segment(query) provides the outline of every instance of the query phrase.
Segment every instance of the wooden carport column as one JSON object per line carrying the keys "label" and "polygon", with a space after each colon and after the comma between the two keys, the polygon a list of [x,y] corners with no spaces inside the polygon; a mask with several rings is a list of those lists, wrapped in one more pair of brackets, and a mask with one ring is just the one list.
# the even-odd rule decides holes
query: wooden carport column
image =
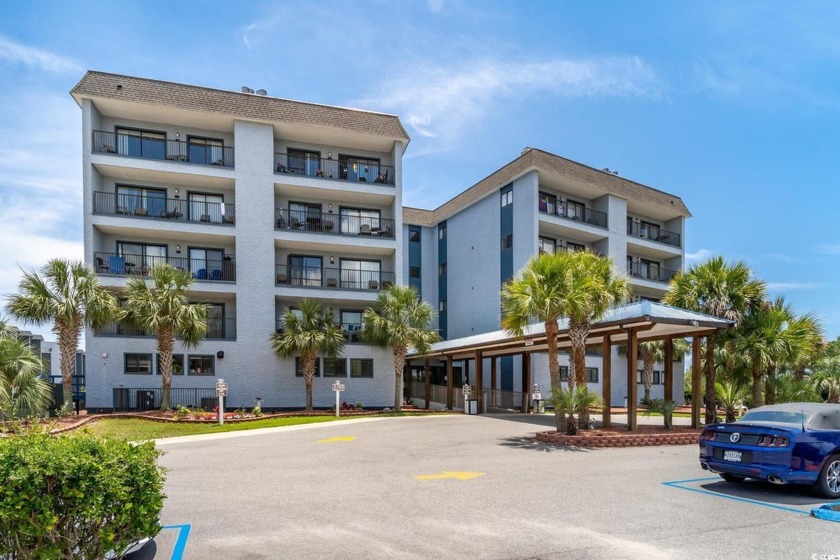
{"label": "wooden carport column", "polygon": [[611,339],[610,335],[605,335],[603,339],[602,350],[602,367],[603,371],[602,384],[602,424],[605,429],[611,427]]}
{"label": "wooden carport column", "polygon": [[483,392],[483,359],[481,351],[475,351],[474,357],[475,363],[475,386],[477,405],[477,414],[482,414],[484,401]]}
{"label": "wooden carport column", "polygon": [[664,358],[665,362],[664,367],[664,373],[665,377],[664,382],[664,399],[666,402],[673,401],[673,339],[670,337],[664,341]]}
{"label": "wooden carport column", "polygon": [[637,403],[638,387],[636,381],[636,376],[638,359],[637,355],[638,349],[638,340],[636,330],[629,329],[628,332],[627,371],[627,398],[628,402],[627,415],[627,429],[634,432],[637,428]]}
{"label": "wooden carport column", "polygon": [[430,370],[429,361],[427,357],[424,362],[424,381],[425,405],[425,409],[429,409],[430,403],[430,394],[431,390],[430,375]]}
{"label": "wooden carport column", "polygon": [[691,426],[696,429],[700,428],[701,377],[701,336],[694,336],[692,340],[692,374],[691,411]]}
{"label": "wooden carport column", "polygon": [[531,354],[525,351],[522,355],[522,370],[521,374],[522,378],[522,413],[530,413],[530,400],[531,378]]}
{"label": "wooden carport column", "polygon": [[444,358],[446,362],[447,387],[446,400],[447,400],[446,405],[448,410],[453,410],[454,401],[453,396],[454,379],[453,378],[453,360],[451,356],[445,357]]}

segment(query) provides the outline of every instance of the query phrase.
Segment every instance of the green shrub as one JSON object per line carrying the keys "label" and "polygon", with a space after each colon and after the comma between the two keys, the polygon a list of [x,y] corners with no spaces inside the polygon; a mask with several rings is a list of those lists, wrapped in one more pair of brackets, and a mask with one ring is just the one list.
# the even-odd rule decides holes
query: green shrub
{"label": "green shrub", "polygon": [[0,556],[6,560],[82,558],[86,560],[99,560],[109,551],[123,552],[127,546],[143,537],[152,537],[160,531],[159,518],[165,496],[163,492],[164,469],[156,463],[161,453],[150,443],[135,445],[119,440],[107,440],[85,435],[66,437],[32,434],[0,439]]}
{"label": "green shrub", "polygon": [[187,406],[179,405],[176,410],[174,414],[175,418],[180,421],[189,417],[194,413]]}

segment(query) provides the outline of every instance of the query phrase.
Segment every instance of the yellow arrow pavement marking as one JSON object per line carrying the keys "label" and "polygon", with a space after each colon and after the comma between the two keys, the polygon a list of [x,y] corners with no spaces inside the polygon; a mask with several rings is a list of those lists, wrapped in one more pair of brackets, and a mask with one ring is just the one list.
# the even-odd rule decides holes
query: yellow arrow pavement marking
{"label": "yellow arrow pavement marking", "polygon": [[453,478],[459,480],[468,480],[482,476],[486,473],[476,472],[443,471],[442,473],[429,475],[417,475],[414,477],[418,480],[429,480],[448,479]]}
{"label": "yellow arrow pavement marking", "polygon": [[337,436],[335,437],[318,440],[317,439],[317,443],[322,443],[343,442],[347,442],[355,440],[357,436]]}

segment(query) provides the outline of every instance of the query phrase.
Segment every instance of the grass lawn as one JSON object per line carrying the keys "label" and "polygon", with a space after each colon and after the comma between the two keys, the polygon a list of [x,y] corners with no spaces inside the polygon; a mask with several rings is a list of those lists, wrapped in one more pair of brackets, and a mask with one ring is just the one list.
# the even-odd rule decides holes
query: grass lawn
{"label": "grass lawn", "polygon": [[[227,422],[222,426],[215,424],[157,422],[131,418],[124,418],[102,419],[85,426],[80,430],[86,430],[95,435],[111,438],[118,438],[133,441],[137,441],[189,435],[217,433],[313,423],[336,421],[335,416],[319,416],[273,418],[239,423]],[[348,418],[339,418],[343,420]]]}

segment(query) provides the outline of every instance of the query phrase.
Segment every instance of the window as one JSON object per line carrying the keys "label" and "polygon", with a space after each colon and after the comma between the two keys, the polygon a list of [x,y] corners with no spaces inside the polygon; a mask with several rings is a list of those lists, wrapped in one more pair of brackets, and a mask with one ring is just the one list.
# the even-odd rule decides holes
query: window
{"label": "window", "polygon": [[512,243],[513,235],[509,234],[501,238],[501,249],[504,250],[511,249],[512,247]]}
{"label": "window", "polygon": [[512,204],[513,199],[513,195],[512,190],[508,190],[508,191],[501,193],[501,207],[505,207]]}
{"label": "window", "polygon": [[373,378],[373,359],[354,359],[350,359],[350,378]]}
{"label": "window", "polygon": [[421,278],[421,267],[419,266],[410,266],[409,269],[409,277],[412,278]]}
{"label": "window", "polygon": [[439,276],[443,276],[447,274],[447,264],[442,262],[439,266]]}
{"label": "window", "polygon": [[224,219],[224,200],[222,195],[195,193],[190,192],[188,195],[189,220],[212,223],[223,223]]}
{"label": "window", "polygon": [[187,141],[188,145],[188,159],[191,163],[204,164],[217,164],[224,165],[224,145],[223,140],[219,139],[189,136]]}
{"label": "window", "polygon": [[[599,368],[595,367],[586,367],[586,377],[587,383],[598,383],[599,375]],[[560,375],[561,381],[568,381],[569,371],[569,366],[560,366]]]}
{"label": "window", "polygon": [[[295,373],[296,377],[303,377],[303,369],[302,369],[300,357],[295,357]],[[315,361],[315,370],[314,377],[320,377],[320,359],[316,358]]]}
{"label": "window", "polygon": [[306,286],[322,286],[322,258],[317,256],[293,255],[289,257],[289,275],[288,282],[293,285]]}
{"label": "window", "polygon": [[341,326],[343,334],[348,343],[359,343],[363,342],[362,333],[363,324],[362,321],[362,311],[354,310],[343,310],[340,312],[341,322]]}
{"label": "window", "polygon": [[212,355],[189,355],[188,362],[189,366],[188,375],[214,375],[215,361],[215,357]]}
{"label": "window", "polygon": [[124,355],[125,365],[125,374],[143,374],[152,375],[152,353],[127,353]]}
{"label": "window", "polygon": [[545,193],[540,192],[539,195],[539,211],[546,213],[553,214],[557,213],[557,201],[556,196]]}
{"label": "window", "polygon": [[439,312],[445,312],[447,309],[447,300],[440,300],[439,305]]}
{"label": "window", "polygon": [[647,238],[645,239],[659,240],[660,234],[660,225],[652,223],[647,221],[641,220],[639,225],[640,227],[640,237]]}
{"label": "window", "polygon": [[162,189],[155,189],[137,186],[116,185],[116,202],[114,210],[117,214],[121,214],[141,216],[166,217],[166,191]]}
{"label": "window", "polygon": [[166,135],[162,132],[121,128],[116,128],[117,153],[123,155],[163,160],[166,156]]}
{"label": "window", "polygon": [[586,251],[586,246],[582,244],[566,241],[566,247],[568,252],[582,252]]}
{"label": "window", "polygon": [[288,171],[292,173],[310,176],[317,176],[320,169],[320,152],[308,151],[296,149],[288,149]]}
{"label": "window", "polygon": [[568,218],[578,221],[584,221],[585,217],[585,204],[571,200],[567,200],[564,204],[564,212],[558,211],[558,214],[564,215]]}
{"label": "window", "polygon": [[376,261],[341,259],[340,265],[341,269],[341,287],[355,289],[377,289],[381,286],[380,275],[381,262]]}
{"label": "window", "polygon": [[446,225],[443,225],[439,226],[439,239],[442,240],[446,238],[447,236],[447,227]]}
{"label": "window", "polygon": [[411,229],[409,233],[409,242],[418,243],[422,242],[421,241],[421,234],[420,230]]}
{"label": "window", "polygon": [[[172,359],[172,375],[184,375],[184,356],[181,354],[173,354]],[[156,354],[156,374],[161,376],[160,356],[159,354]]]}
{"label": "window", "polygon": [[[662,370],[654,370],[652,373],[652,385],[660,385],[664,384],[664,376]],[[637,372],[637,384],[643,384],[644,369],[638,369]]]}
{"label": "window", "polygon": [[539,245],[539,253],[541,254],[545,253],[549,254],[553,254],[556,249],[556,241],[550,238],[540,237],[538,245]]}
{"label": "window", "polygon": [[365,182],[375,182],[379,178],[380,170],[380,160],[346,155],[339,155],[340,174],[341,179]]}
{"label": "window", "polygon": [[217,249],[194,247],[190,247],[188,252],[189,258],[189,269],[193,277],[199,280],[223,280],[223,265],[224,251],[221,249]]}
{"label": "window", "polygon": [[377,234],[382,231],[381,212],[377,210],[370,209],[340,208],[341,233],[359,234],[366,235]]}
{"label": "window", "polygon": [[330,358],[326,357],[323,359],[324,365],[323,364],[324,370],[323,377],[347,377],[347,373],[346,369],[347,361],[345,358]]}
{"label": "window", "polygon": [[321,231],[322,209],[322,205],[305,203],[290,202],[288,208],[289,227],[294,230],[298,230]]}
{"label": "window", "polygon": [[207,303],[208,311],[208,330],[205,338],[210,339],[226,339],[226,334],[225,309],[225,304],[215,303]]}
{"label": "window", "polygon": [[118,256],[109,257],[108,262],[109,269],[110,274],[130,274],[134,273],[147,274],[153,266],[166,263],[168,248],[162,245],[155,245],[139,243],[135,243],[117,242],[117,249]]}

